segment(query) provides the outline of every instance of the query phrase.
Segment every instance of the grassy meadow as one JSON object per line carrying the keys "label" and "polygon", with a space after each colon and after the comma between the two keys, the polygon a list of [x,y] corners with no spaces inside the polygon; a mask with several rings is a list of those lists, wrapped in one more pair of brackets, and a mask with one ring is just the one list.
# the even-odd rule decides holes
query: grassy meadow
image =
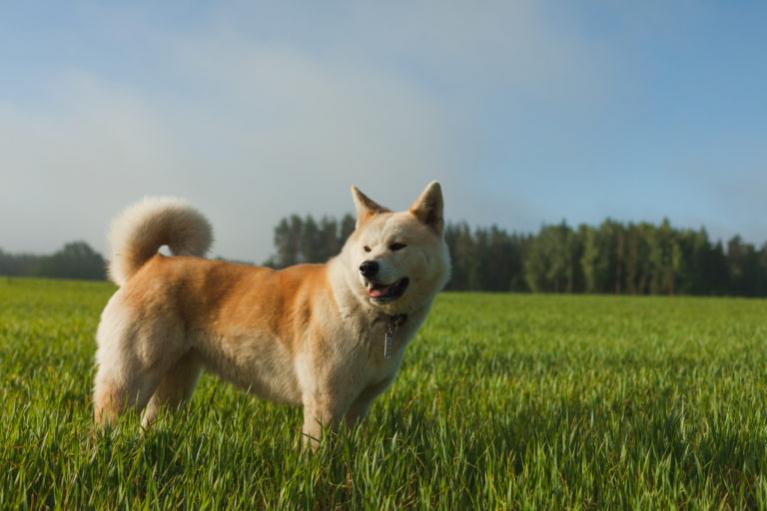
{"label": "grassy meadow", "polygon": [[93,431],[90,392],[93,373],[94,335],[100,311],[114,288],[106,283],[0,279],[0,509],[551,509],[716,509],[767,508],[767,300],[685,298],[531,295],[443,294],[407,354],[404,366],[393,386],[374,405],[365,427],[331,436],[314,455],[299,450],[301,410],[259,401],[206,374],[201,381],[189,407],[142,435],[136,415],[124,418],[112,431]]}

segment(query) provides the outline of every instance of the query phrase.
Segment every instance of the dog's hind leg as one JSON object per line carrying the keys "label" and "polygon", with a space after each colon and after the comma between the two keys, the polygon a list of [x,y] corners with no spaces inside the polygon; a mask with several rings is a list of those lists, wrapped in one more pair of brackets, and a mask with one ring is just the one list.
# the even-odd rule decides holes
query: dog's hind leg
{"label": "dog's hind leg", "polygon": [[162,377],[144,412],[142,419],[142,427],[147,428],[154,423],[162,409],[172,410],[177,408],[190,398],[192,394],[201,371],[202,365],[198,353],[192,350],[180,358]]}
{"label": "dog's hind leg", "polygon": [[93,399],[95,420],[99,425],[113,423],[119,415],[131,408],[141,411],[154,393],[162,378],[189,348],[184,350],[183,331],[178,323],[172,320],[138,321],[133,312],[121,305],[119,295],[115,295],[105,309],[97,333],[98,349],[96,355],[98,370],[95,378]]}
{"label": "dog's hind leg", "polygon": [[94,416],[97,423],[101,425],[112,424],[119,415],[131,408],[139,410],[143,409],[160,380],[160,374],[150,369],[133,367],[127,370],[118,370],[113,366],[101,365],[98,370],[94,385]]}

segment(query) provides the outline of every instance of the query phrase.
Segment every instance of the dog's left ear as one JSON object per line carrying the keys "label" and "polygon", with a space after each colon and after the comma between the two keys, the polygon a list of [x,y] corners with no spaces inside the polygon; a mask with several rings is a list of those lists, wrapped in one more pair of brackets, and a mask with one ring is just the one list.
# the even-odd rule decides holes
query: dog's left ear
{"label": "dog's left ear", "polygon": [[359,227],[364,221],[373,216],[380,213],[388,212],[388,209],[380,205],[371,199],[354,186],[352,186],[351,190],[356,210],[356,227]]}
{"label": "dog's left ear", "polygon": [[416,201],[410,207],[408,211],[438,234],[442,235],[444,227],[443,208],[443,198],[440,184],[433,180],[424,190]]}

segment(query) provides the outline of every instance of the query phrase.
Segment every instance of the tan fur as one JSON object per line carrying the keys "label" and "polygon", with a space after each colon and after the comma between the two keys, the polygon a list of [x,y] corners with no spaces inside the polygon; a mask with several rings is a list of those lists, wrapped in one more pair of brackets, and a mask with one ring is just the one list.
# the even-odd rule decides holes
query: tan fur
{"label": "tan fur", "polygon": [[171,197],[146,198],[123,211],[113,222],[109,238],[109,274],[112,280],[119,285],[123,285],[163,245],[167,245],[174,255],[185,255],[204,256],[212,242],[212,230],[207,220],[182,199]]}
{"label": "tan fur", "polygon": [[[145,409],[143,423],[149,427],[163,408],[176,408],[190,396],[203,367],[265,399],[299,405],[304,407],[304,434],[315,446],[322,427],[354,423],[365,416],[372,400],[388,386],[400,366],[404,349],[426,316],[433,299],[447,281],[450,262],[442,235],[442,195],[438,184],[432,183],[408,212],[389,212],[353,188],[353,195],[358,211],[358,225],[340,254],[325,264],[303,264],[279,270],[208,260],[186,255],[163,256],[156,252],[161,245],[169,245],[174,254],[205,251],[211,239],[206,219],[177,199],[150,200],[127,210],[117,222],[120,242],[110,263],[115,280],[123,283],[104,309],[98,331],[97,372],[94,388],[94,412],[97,423],[109,423],[128,408]],[[368,258],[379,262],[381,279],[388,284],[406,276],[411,280],[403,296],[383,305],[370,298],[358,266]],[[383,350],[385,333],[392,315],[407,314],[407,321],[395,331],[393,357],[385,360]],[[388,248],[395,241],[408,247],[394,252]]]}

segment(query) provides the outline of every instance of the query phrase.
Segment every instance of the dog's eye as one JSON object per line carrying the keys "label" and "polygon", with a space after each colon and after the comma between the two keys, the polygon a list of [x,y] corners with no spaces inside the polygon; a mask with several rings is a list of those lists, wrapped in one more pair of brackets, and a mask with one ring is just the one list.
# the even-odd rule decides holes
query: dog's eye
{"label": "dog's eye", "polygon": [[405,248],[406,246],[405,244],[401,243],[393,243],[389,245],[389,249],[392,251],[397,251]]}
{"label": "dog's eye", "polygon": [[371,248],[368,246],[364,246],[363,248],[365,252],[371,252]]}

